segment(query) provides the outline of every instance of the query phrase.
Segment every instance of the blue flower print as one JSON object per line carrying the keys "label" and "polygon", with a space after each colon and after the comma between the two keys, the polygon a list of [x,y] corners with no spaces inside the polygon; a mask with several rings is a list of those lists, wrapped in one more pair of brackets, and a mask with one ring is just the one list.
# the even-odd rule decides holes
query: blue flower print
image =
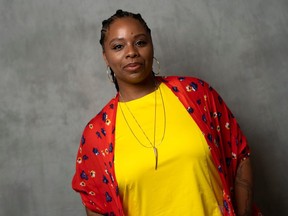
{"label": "blue flower print", "polygon": [[88,176],[87,175],[83,170],[80,175],[81,179],[83,179],[88,180]]}

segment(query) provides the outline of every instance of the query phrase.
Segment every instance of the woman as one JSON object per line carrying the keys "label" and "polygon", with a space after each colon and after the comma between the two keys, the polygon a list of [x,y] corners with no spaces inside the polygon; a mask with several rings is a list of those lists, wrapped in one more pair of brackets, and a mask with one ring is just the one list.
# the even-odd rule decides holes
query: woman
{"label": "woman", "polygon": [[117,95],[85,127],[78,152],[76,166],[76,172],[73,179],[73,189],[80,193],[84,205],[88,216],[99,215],[131,215],[135,216],[160,215],[252,215],[252,178],[249,147],[235,119],[219,95],[206,83],[199,79],[188,77],[157,77],[152,68],[154,56],[152,39],[150,30],[140,15],[118,10],[113,16],[103,22],[100,43],[103,49],[103,57],[107,65],[107,69],[117,89]]}

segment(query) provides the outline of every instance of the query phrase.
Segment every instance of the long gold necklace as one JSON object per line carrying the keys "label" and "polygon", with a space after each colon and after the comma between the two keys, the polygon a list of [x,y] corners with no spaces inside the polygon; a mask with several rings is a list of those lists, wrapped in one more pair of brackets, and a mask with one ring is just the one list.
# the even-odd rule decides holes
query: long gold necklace
{"label": "long gold necklace", "polygon": [[[136,139],[143,147],[150,148],[152,147],[155,157],[155,170],[157,170],[158,166],[158,150],[156,146],[156,136],[157,114],[157,97],[156,93],[157,88],[155,84],[154,99],[155,104],[154,107],[154,133],[153,142],[151,142],[151,141],[139,123],[136,118],[133,114],[128,106],[125,102],[123,102],[125,106],[141,131],[145,137],[148,141],[151,146],[151,147],[149,145],[149,147],[143,144],[136,135],[129,124],[127,119],[125,115],[121,106],[121,103],[119,103],[119,106],[125,121],[128,127],[133,135]],[[163,111],[164,121],[163,126],[164,124],[164,129],[162,137],[158,145],[157,146],[158,146],[162,143],[165,136],[166,130],[166,114],[164,102],[161,90],[159,84],[159,90],[161,98],[162,105]],[[121,94],[120,95],[122,98]]]}

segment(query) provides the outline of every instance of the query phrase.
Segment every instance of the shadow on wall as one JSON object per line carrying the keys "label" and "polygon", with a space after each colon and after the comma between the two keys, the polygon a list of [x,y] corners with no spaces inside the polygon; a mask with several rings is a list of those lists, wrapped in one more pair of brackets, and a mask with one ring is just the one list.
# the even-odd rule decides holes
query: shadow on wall
{"label": "shadow on wall", "polygon": [[[249,134],[247,137],[250,144],[252,154],[251,155],[253,172],[254,180],[254,200],[256,204],[261,210],[264,215],[269,215],[268,212],[273,212],[273,215],[287,215],[283,214],[287,208],[287,187],[283,188],[279,185],[279,181],[280,182],[284,183],[280,185],[284,185],[287,183],[287,179],[280,177],[283,176],[282,170],[286,169],[284,168],[282,163],[277,163],[277,156],[273,154],[275,154],[275,148],[273,151],[270,149],[272,146],[271,144],[270,148],[263,149],[268,145],[264,143],[280,143],[276,133],[274,132],[266,133],[263,131],[253,131],[253,134]],[[276,158],[269,164],[269,158]],[[277,203],[277,207],[275,207],[275,203]],[[273,164],[271,170],[271,163]]]}

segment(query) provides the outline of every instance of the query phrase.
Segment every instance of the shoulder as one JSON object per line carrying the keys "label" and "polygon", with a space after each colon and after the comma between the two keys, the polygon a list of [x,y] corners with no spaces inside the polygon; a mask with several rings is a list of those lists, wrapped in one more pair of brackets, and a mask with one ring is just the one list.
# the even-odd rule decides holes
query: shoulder
{"label": "shoulder", "polygon": [[203,90],[213,90],[213,89],[210,85],[210,84],[205,81],[204,80],[197,77],[183,76],[166,76],[161,77],[162,81],[168,85],[175,86],[181,86],[187,90],[188,92],[190,89],[194,91]]}
{"label": "shoulder", "polygon": [[198,78],[198,77],[182,76],[163,76],[159,78],[163,80],[163,82],[174,82],[185,83],[189,83],[193,82],[198,83],[202,85],[207,84],[207,82],[202,79]]}
{"label": "shoulder", "polygon": [[103,128],[104,128],[111,125],[111,119],[113,119],[116,111],[117,99],[118,98],[113,98],[102,108],[100,112],[96,115],[88,122],[84,128],[83,133],[84,136],[88,137],[90,135],[94,135],[95,137],[95,132],[99,137],[101,134],[101,130],[103,133]]}
{"label": "shoulder", "polygon": [[175,81],[181,81],[179,82],[188,81],[186,80],[190,81],[195,80],[193,81],[200,79],[196,77],[184,76],[161,76],[163,77],[159,77],[164,81],[168,82]]}

